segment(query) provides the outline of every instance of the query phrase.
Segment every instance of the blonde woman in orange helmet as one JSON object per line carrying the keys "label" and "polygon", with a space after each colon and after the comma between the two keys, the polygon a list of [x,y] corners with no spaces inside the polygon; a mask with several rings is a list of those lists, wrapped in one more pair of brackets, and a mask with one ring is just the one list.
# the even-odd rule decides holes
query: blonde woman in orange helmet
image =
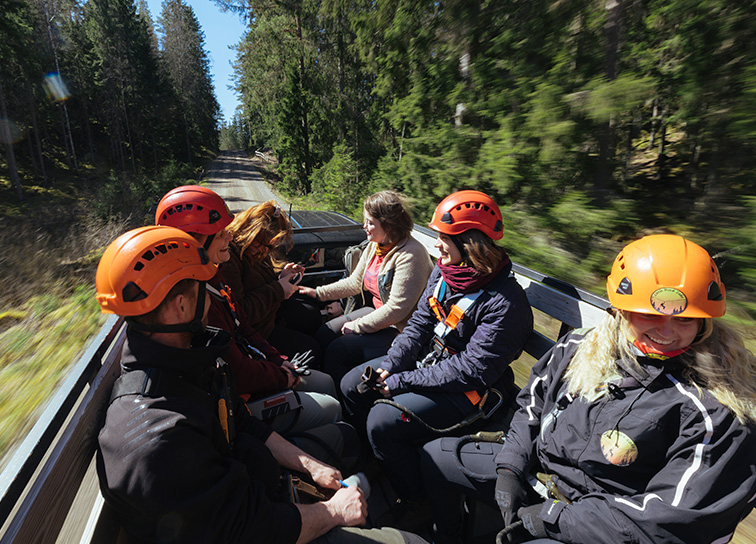
{"label": "blonde woman in orange helmet", "polygon": [[[704,248],[679,236],[651,235],[627,245],[617,257],[607,281],[610,315],[594,330],[576,330],[564,337],[533,369],[529,383],[518,399],[520,407],[512,422],[506,442],[495,460],[498,474],[495,495],[506,525],[510,527],[509,541],[617,543],[728,543],[740,521],[752,510],[756,494],[756,360],[739,339],[719,318],[726,313],[726,292],[715,264]],[[530,473],[542,472],[558,492],[539,497],[526,482]]]}
{"label": "blonde woman in orange helmet", "polygon": [[[725,314],[726,292],[715,264],[703,247],[675,235],[653,235],[628,244],[617,257],[606,285],[612,308],[597,328],[576,330],[564,336],[533,368],[529,382],[518,397],[519,409],[513,419],[503,446],[499,450],[469,443],[456,455],[454,445],[437,440],[424,445],[422,460],[423,477],[433,504],[436,544],[462,543],[462,518],[458,497],[464,493],[501,509],[504,542],[563,543],[728,543],[739,521],[749,513],[756,498],[756,359],[719,317]],[[551,488],[536,484],[536,477]]]}

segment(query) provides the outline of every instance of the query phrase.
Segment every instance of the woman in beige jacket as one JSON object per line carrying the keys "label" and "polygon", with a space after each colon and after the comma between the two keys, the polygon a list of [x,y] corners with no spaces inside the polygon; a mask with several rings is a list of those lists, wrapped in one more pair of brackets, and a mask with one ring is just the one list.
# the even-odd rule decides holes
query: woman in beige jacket
{"label": "woman in beige jacket", "polygon": [[367,299],[364,307],[328,321],[318,332],[317,337],[325,349],[324,368],[337,382],[348,370],[368,360],[385,354],[394,338],[402,329],[413,312],[433,267],[426,249],[410,235],[413,223],[402,196],[392,191],[382,191],[365,198],[364,227],[369,242],[350,276],[334,283],[316,288],[300,287],[300,292],[322,302],[360,295]]}

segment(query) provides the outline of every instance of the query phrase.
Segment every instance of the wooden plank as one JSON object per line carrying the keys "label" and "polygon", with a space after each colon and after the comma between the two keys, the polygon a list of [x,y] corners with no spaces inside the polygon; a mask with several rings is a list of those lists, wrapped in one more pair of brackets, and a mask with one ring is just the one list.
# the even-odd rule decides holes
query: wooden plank
{"label": "wooden plank", "polygon": [[120,331],[103,359],[102,366],[72,417],[71,422],[50,454],[39,474],[34,480],[22,503],[3,537],[2,542],[19,542],[54,543],[94,454],[102,411],[109,397],[113,382],[120,373],[120,353],[125,337],[125,327],[121,327]]}
{"label": "wooden plank", "polygon": [[587,327],[593,327],[603,320],[606,315],[606,311],[582,300],[576,299],[569,295],[520,275],[516,275],[517,280],[525,291],[531,306],[574,328]]}

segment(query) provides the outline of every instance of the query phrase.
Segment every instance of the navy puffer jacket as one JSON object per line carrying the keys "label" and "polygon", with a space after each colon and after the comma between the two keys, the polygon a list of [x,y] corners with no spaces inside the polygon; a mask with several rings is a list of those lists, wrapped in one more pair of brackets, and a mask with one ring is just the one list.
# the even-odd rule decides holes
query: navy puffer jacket
{"label": "navy puffer jacket", "polygon": [[[391,374],[386,382],[393,395],[410,391],[465,392],[475,390],[481,393],[491,385],[503,392],[509,391],[514,385],[513,373],[509,365],[521,352],[533,328],[533,315],[524,290],[510,274],[512,264],[507,264],[484,288],[482,293],[454,330],[447,335],[447,345],[458,353],[442,359],[433,366],[417,369],[416,364],[431,348],[437,319],[430,306],[429,299],[441,277],[441,271],[436,265],[416,309],[403,332],[395,340],[381,366]],[[447,288],[441,303],[445,312],[465,295]]]}

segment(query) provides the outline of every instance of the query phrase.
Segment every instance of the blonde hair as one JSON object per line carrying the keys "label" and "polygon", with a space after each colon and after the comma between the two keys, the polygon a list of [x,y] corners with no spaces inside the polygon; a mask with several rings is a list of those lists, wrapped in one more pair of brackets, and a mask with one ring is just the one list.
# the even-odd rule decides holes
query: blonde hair
{"label": "blonde hair", "polygon": [[[239,248],[242,257],[245,252],[253,243],[258,242],[265,245],[271,246],[271,252],[277,252],[281,247],[288,251],[293,245],[292,227],[288,216],[274,200],[270,200],[261,204],[253,206],[238,214],[226,229],[233,237],[233,241]],[[275,257],[271,257],[275,263]]]}
{"label": "blonde hair", "polygon": [[[681,356],[685,379],[702,394],[704,390],[708,391],[733,413],[741,423],[756,422],[756,358],[744,345],[741,337],[722,321],[713,319],[703,319],[701,331],[687,352]],[[630,340],[631,336],[627,319],[622,311],[617,311],[612,315],[608,315],[598,326],[587,333],[569,364],[565,376],[569,392],[590,402],[608,394],[608,389],[602,386],[621,375],[616,362],[623,359],[631,370],[642,373]]]}

